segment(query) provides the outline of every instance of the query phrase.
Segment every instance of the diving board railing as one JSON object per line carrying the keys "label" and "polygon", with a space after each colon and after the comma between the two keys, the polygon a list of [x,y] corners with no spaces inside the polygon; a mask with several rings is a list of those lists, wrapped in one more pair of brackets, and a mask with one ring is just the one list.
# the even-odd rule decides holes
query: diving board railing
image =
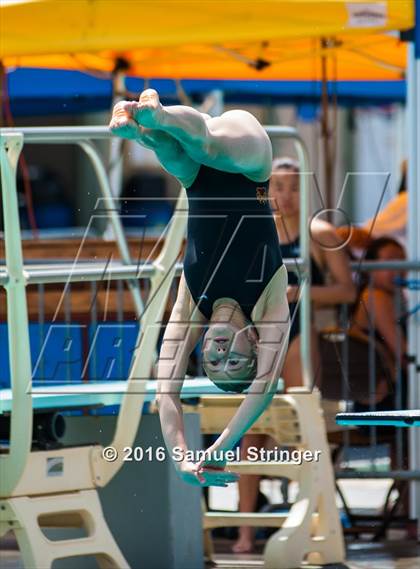
{"label": "diving board railing", "polygon": [[[24,127],[19,129],[15,128],[0,129],[0,137],[6,136],[11,133],[21,133],[23,137],[23,144],[43,144],[47,143],[60,144],[75,144],[81,148],[90,161],[97,179],[102,198],[101,202],[109,219],[121,257],[123,263],[129,265],[132,261],[125,237],[123,227],[115,205],[110,184],[105,167],[98,150],[92,142],[92,139],[106,139],[110,137],[108,129],[101,127]],[[137,316],[143,312],[143,304],[138,284],[135,280],[126,282],[131,290]]]}
{"label": "diving board railing", "polygon": [[[96,281],[105,278],[125,278],[132,283],[131,290],[135,298],[141,299],[136,279],[147,278],[151,280],[150,301],[139,317],[142,325],[119,414],[112,446],[119,449],[132,443],[138,428],[145,391],[144,382],[150,377],[153,360],[152,353],[155,348],[171,282],[179,268],[177,260],[185,234],[187,205],[185,195],[181,194],[170,225],[162,236],[163,248],[158,258],[133,269],[124,235],[103,165],[92,139],[108,139],[111,135],[107,127],[30,127],[32,128],[0,129],[0,140],[6,269],[0,273],[0,280],[7,292],[9,351],[12,387],[11,424],[9,453],[0,455],[2,471],[8,474],[1,479],[1,495],[12,495],[26,468],[32,440],[32,407],[31,391],[32,375],[29,346],[28,319],[25,289],[28,284],[57,282]],[[16,173],[18,157],[25,142],[31,143],[78,144],[92,161],[113,227],[123,262],[127,266],[100,270],[96,267],[82,268],[75,263],[71,268],[37,269],[24,266],[23,261],[16,187]],[[301,168],[300,183],[300,201],[301,259],[292,262],[301,274],[301,294],[302,364],[305,386],[311,387],[313,382],[311,369],[309,323],[310,318],[309,277],[309,234],[307,230],[309,207],[309,171],[307,151],[297,131],[293,128],[270,126],[265,128],[271,138],[293,139]],[[95,447],[90,457],[95,474],[95,485],[104,486],[122,466],[121,460],[110,463],[103,460],[100,447]],[[141,305],[136,302],[137,313]]]}
{"label": "diving board railing", "polygon": [[[150,279],[153,275],[155,270],[151,264],[143,264],[139,265],[129,264],[118,266],[114,265],[107,267],[101,264],[85,266],[81,263],[40,268],[30,265],[23,266],[26,285],[54,283],[93,282],[103,279],[116,280],[123,279],[135,283],[138,278]],[[109,137],[107,129],[103,127],[76,127],[68,128],[58,127],[34,128],[21,128],[25,141],[38,144],[50,141],[61,144],[68,143],[88,143],[92,138],[99,139],[105,139]],[[389,268],[405,270],[418,270],[419,262],[407,261],[396,262],[391,261],[379,264],[375,262],[370,263],[354,264],[353,269],[374,270],[378,268]],[[305,205],[308,201],[304,199],[307,191],[307,177],[303,176],[302,184],[306,185],[301,193],[301,198],[304,203],[301,204],[301,222],[306,229],[305,214]],[[305,261],[301,260],[285,261],[289,270],[299,270],[301,275],[305,275]],[[308,311],[305,305],[306,294],[303,288],[301,317],[304,322],[302,329],[305,342],[305,332],[307,328]],[[98,182],[106,203],[110,195],[109,186],[98,175]],[[4,286],[9,283],[10,277],[5,270],[0,270],[0,284]],[[104,172],[99,156],[94,157],[93,152],[90,160],[95,160],[98,165],[94,171],[98,172]],[[121,227],[115,208],[109,203],[109,210],[114,220]],[[305,244],[307,233],[301,226],[303,258],[305,256]],[[269,134],[275,137],[278,133],[278,127],[266,127]],[[16,129],[1,129],[2,136],[15,134]],[[286,129],[280,128],[281,134],[286,137],[294,133],[293,129]],[[174,275],[178,276],[182,270],[182,264],[176,263]],[[305,363],[306,376],[311,378],[310,362]],[[310,353],[307,348],[302,350],[304,358]],[[126,242],[123,233],[115,232],[121,236],[120,241]],[[372,431],[372,446],[375,442],[374,431]],[[302,171],[308,168],[302,163]],[[347,398],[343,389],[343,399]],[[303,161],[305,156],[300,156]]]}

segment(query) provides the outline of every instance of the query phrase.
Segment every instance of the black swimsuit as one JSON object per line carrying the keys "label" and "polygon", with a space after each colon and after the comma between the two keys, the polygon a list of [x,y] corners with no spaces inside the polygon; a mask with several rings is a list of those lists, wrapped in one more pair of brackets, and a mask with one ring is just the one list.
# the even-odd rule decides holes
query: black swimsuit
{"label": "black swimsuit", "polygon": [[200,311],[209,320],[211,316],[214,302],[221,297],[233,298],[237,301],[246,317],[251,321],[251,312],[270,280],[282,264],[282,258],[276,228],[268,200],[268,182],[254,182],[242,174],[228,173],[202,165],[193,184],[187,190],[189,205],[187,245],[184,261],[184,272],[187,284],[193,298]]}
{"label": "black swimsuit", "polygon": [[[291,315],[291,326],[289,339],[289,343],[297,336],[300,334],[300,318],[297,303],[290,303],[289,307]],[[294,241],[287,243],[282,243],[281,246],[282,253],[284,258],[296,258],[300,257],[300,241],[298,236]],[[325,283],[324,275],[312,256],[310,257],[311,267],[311,285],[324,285]],[[298,275],[293,271],[288,271],[288,285],[298,285]]]}

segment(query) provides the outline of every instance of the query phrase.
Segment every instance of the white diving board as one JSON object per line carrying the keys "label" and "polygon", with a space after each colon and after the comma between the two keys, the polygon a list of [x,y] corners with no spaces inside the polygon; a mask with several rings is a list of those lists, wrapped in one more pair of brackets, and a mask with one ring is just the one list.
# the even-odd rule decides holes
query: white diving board
{"label": "white diving board", "polygon": [[[59,409],[120,405],[126,391],[127,381],[123,381],[111,381],[76,383],[71,384],[38,386],[33,387],[31,393],[34,410]],[[195,398],[210,395],[226,395],[227,393],[221,390],[207,378],[202,377],[193,379],[185,379],[182,387],[181,398]],[[12,404],[12,389],[0,389],[0,414],[10,413]],[[149,380],[146,384],[145,402],[149,402],[155,399],[157,380]],[[282,392],[284,384],[280,378],[277,391]],[[139,381],[138,393],[142,393],[143,383]]]}

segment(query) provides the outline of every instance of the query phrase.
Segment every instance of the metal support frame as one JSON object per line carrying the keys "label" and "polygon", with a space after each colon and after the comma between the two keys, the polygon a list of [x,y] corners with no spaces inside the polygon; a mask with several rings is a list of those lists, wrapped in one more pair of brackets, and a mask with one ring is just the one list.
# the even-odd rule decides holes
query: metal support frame
{"label": "metal support frame", "polygon": [[[97,149],[90,139],[106,139],[111,137],[107,127],[28,127],[19,129],[7,128],[1,130],[2,135],[18,132],[23,134],[24,143],[35,144],[51,143],[56,144],[75,144],[79,146],[89,159],[96,175],[101,193],[103,197],[102,203],[110,222],[121,257],[123,264],[130,265],[132,261],[125,237],[120,218],[116,209],[111,187],[105,167]],[[132,295],[137,317],[140,317],[143,311],[143,304],[138,283],[129,279],[128,285]]]}
{"label": "metal support frame", "polygon": [[309,168],[309,159],[307,150],[303,141],[295,128],[287,127],[267,126],[266,130],[269,136],[274,136],[284,139],[292,139],[294,143],[300,167],[300,173],[299,177],[300,187],[300,217],[299,222],[300,242],[300,266],[299,271],[301,280],[300,285],[300,312],[301,348],[300,353],[302,364],[303,384],[307,389],[312,389],[314,380],[311,357],[310,317],[311,313],[310,288],[311,277],[310,270],[310,246],[308,225],[309,223],[309,200],[310,194],[309,177],[312,173]]}
{"label": "metal support frame", "polygon": [[10,373],[12,377],[13,400],[12,405],[10,439],[10,451],[8,455],[0,454],[0,483],[5,492],[10,493],[23,473],[32,442],[32,405],[31,396],[27,394],[27,389],[31,382],[32,371],[31,366],[27,306],[19,221],[16,182],[16,173],[18,160],[23,146],[23,138],[21,134],[17,133],[4,137],[0,135],[0,152],[1,178],[3,193],[3,207],[6,265],[8,276],[8,281],[6,285]]}
{"label": "metal support frame", "polygon": [[[409,258],[420,260],[420,174],[419,170],[420,158],[420,0],[415,0],[415,22],[413,42],[409,43],[408,49],[407,112],[408,140],[408,194],[409,198],[408,213],[408,240]],[[410,318],[408,334],[408,348],[410,355],[414,356],[414,361],[409,367],[409,404],[412,409],[420,409],[420,314],[417,310]],[[410,469],[415,470],[420,470],[420,430],[412,428],[409,433]],[[418,520],[418,531],[420,535],[420,481],[410,483],[410,514],[412,518]],[[411,290],[409,294],[409,309],[412,310],[420,304],[420,290]],[[412,274],[411,279],[417,276]]]}
{"label": "metal support frame", "polygon": [[[80,141],[78,144],[89,158],[95,171],[103,198],[101,201],[109,219],[122,260],[123,264],[130,265],[132,261],[121,221],[115,205],[115,201],[112,194],[112,189],[104,166],[97,149],[91,141]],[[128,280],[127,283],[132,295],[137,317],[140,317],[143,311],[143,304],[138,283],[134,280]]]}

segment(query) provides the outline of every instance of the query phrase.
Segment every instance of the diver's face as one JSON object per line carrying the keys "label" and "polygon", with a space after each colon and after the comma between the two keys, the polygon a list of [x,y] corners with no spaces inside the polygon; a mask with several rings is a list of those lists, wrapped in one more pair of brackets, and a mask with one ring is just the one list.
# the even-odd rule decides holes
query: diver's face
{"label": "diver's face", "polygon": [[274,212],[280,214],[284,217],[291,217],[299,214],[299,174],[293,171],[283,169],[279,169],[272,172],[269,185],[269,194]]}
{"label": "diver's face", "polygon": [[203,346],[203,358],[206,369],[213,379],[225,379],[227,376],[234,379],[238,379],[242,377],[247,369],[251,366],[254,358],[254,344],[256,337],[254,330],[248,326],[242,329],[231,323],[215,323],[210,325],[208,330],[205,335]]}

